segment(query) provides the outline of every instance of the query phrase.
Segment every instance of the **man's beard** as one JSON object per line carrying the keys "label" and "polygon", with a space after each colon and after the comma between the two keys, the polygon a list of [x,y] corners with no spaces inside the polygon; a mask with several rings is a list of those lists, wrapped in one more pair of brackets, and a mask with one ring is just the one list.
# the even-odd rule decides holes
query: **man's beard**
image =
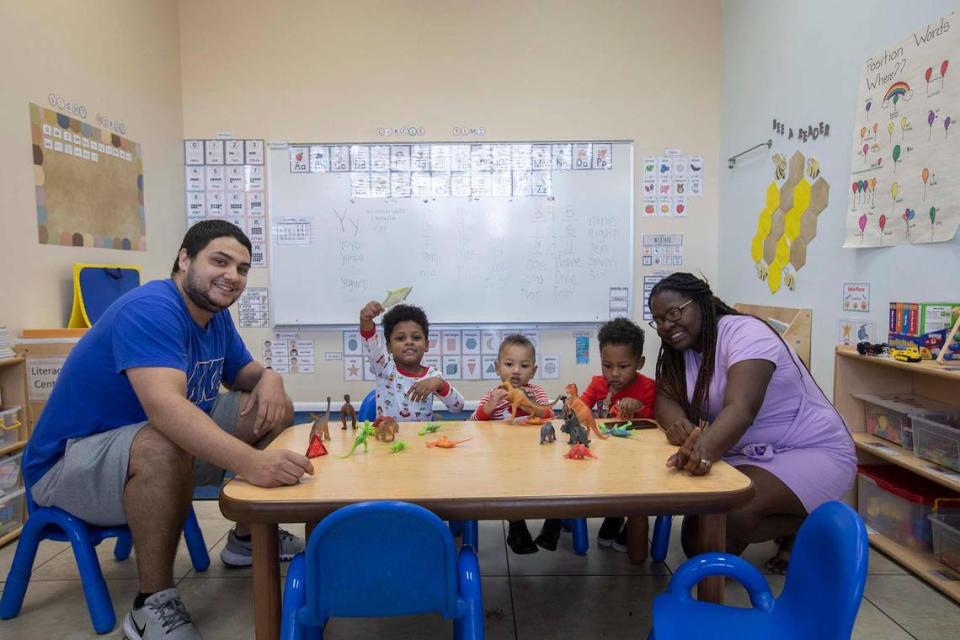
{"label": "man's beard", "polygon": [[189,298],[196,306],[205,311],[212,313],[218,313],[232,304],[222,305],[211,299],[205,291],[201,287],[194,271],[191,266],[186,272],[186,276],[183,281],[183,287],[184,291]]}

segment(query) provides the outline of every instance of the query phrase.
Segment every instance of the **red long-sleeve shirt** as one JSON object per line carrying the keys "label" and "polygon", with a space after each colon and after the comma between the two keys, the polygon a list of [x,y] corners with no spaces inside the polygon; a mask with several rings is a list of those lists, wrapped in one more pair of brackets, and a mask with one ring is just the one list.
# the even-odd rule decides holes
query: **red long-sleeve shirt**
{"label": "red long-sleeve shirt", "polygon": [[[646,419],[653,419],[656,396],[656,383],[650,378],[638,373],[634,381],[614,395],[611,399],[610,417],[616,417]],[[604,376],[594,376],[588,386],[582,393],[580,397],[585,404],[592,409],[597,405],[601,406],[610,390]],[[640,401],[643,405],[640,411],[632,416],[619,416],[617,402],[623,398],[632,398]]]}

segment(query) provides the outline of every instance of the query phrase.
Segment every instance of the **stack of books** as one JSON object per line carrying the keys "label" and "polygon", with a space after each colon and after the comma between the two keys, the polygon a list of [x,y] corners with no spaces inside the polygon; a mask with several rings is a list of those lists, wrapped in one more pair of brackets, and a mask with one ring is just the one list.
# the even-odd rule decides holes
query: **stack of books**
{"label": "stack of books", "polygon": [[0,359],[11,358],[16,355],[12,349],[12,344],[8,328],[5,326],[0,326]]}

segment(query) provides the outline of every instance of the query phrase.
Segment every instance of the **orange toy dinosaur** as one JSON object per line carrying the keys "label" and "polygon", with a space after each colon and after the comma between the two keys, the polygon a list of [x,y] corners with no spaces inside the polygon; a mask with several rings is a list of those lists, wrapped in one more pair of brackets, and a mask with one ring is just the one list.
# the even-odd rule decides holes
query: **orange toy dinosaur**
{"label": "orange toy dinosaur", "polygon": [[570,382],[565,388],[567,396],[564,402],[565,409],[574,413],[582,425],[591,431],[600,439],[606,439],[610,436],[600,433],[593,415],[590,409],[579,397],[577,386]]}
{"label": "orange toy dinosaur", "polygon": [[[522,389],[516,388],[511,384],[509,380],[505,380],[500,386],[507,391],[506,401],[511,405],[511,417],[507,422],[512,424],[515,420],[520,407],[532,417],[528,424],[542,424],[544,420],[547,420],[553,417],[551,406],[556,403],[559,398],[547,406],[541,405],[535,402],[527,396]],[[541,421],[536,422],[537,418]]]}
{"label": "orange toy dinosaur", "polygon": [[471,438],[455,441],[451,441],[444,434],[437,439],[425,442],[428,448],[453,448],[471,439]]}

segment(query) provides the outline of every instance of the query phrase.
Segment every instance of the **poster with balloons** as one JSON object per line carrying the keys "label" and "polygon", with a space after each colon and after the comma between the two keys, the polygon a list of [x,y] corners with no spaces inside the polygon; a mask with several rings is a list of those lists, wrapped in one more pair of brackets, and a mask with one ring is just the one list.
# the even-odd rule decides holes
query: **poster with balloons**
{"label": "poster with balloons", "polygon": [[960,217],[960,134],[951,131],[960,116],[960,27],[953,13],[919,29],[901,41],[868,58],[862,68],[853,138],[851,175],[847,194],[849,202],[844,246],[850,248],[880,247],[948,241],[954,237]]}

